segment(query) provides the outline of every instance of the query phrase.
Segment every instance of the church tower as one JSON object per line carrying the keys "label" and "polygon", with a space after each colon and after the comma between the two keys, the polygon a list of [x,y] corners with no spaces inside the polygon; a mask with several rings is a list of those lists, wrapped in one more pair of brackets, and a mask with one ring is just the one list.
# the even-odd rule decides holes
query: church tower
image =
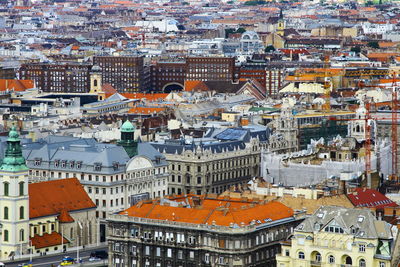
{"label": "church tower", "polygon": [[135,128],[133,124],[128,120],[126,121],[125,121],[120,130],[121,134],[121,138],[119,142],[117,143],[122,146],[123,146],[129,157],[131,158],[137,155],[138,154],[137,150],[138,144],[134,137]]}
{"label": "church tower", "polygon": [[22,254],[28,254],[29,234],[29,206],[28,183],[28,170],[23,156],[18,132],[15,127],[11,127],[7,141],[7,147],[4,158],[0,167],[0,229],[1,233],[0,238],[0,259],[5,260],[12,259]]}
{"label": "church tower", "polygon": [[285,21],[283,16],[283,12],[281,8],[280,12],[276,33],[281,36],[284,36],[285,25]]}
{"label": "church tower", "polygon": [[356,112],[355,120],[353,120],[349,121],[348,128],[348,134],[350,137],[354,137],[358,142],[360,142],[364,141],[366,136],[365,137],[366,121],[367,112],[364,101],[365,100],[361,100],[360,105]]}
{"label": "church tower", "polygon": [[297,151],[299,146],[298,143],[298,127],[297,120],[293,114],[293,110],[290,106],[289,101],[286,97],[285,99],[284,97],[280,115],[276,122],[276,127],[277,133],[280,133],[284,138],[287,143],[287,152]]}
{"label": "church tower", "polygon": [[90,93],[101,93],[102,91],[102,74],[101,69],[99,66],[95,65],[96,66],[93,66],[90,72]]}

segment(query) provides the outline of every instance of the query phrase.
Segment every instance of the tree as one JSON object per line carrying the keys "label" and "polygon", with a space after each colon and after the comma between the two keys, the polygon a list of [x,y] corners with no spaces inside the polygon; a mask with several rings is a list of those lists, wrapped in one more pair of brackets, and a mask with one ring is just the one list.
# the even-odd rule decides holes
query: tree
{"label": "tree", "polygon": [[253,6],[266,4],[266,1],[262,0],[249,0],[251,1],[246,1],[244,4],[244,5],[249,6]]}
{"label": "tree", "polygon": [[182,5],[189,5],[189,2],[182,2]]}
{"label": "tree", "polygon": [[380,48],[379,43],[376,41],[372,41],[368,43],[367,46],[373,48],[377,49]]}
{"label": "tree", "polygon": [[267,53],[272,52],[276,50],[273,45],[269,45],[265,48],[265,52]]}
{"label": "tree", "polygon": [[354,46],[356,47],[353,47],[349,50],[356,53],[357,53],[357,54],[361,52],[361,48],[358,46]]}

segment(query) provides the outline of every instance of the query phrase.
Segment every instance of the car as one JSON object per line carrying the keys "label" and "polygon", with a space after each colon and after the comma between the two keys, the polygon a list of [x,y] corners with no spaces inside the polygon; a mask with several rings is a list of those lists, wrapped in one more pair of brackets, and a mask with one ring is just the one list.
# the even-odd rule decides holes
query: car
{"label": "car", "polygon": [[64,257],[59,265],[60,266],[66,266],[73,265],[75,263],[74,258],[67,256],[65,257]]}
{"label": "car", "polygon": [[96,261],[100,261],[101,259],[94,256],[92,258],[92,255],[89,259],[90,262]]}
{"label": "car", "polygon": [[20,267],[32,267],[32,264],[30,263],[23,263],[18,265]]}
{"label": "car", "polygon": [[108,254],[107,251],[103,250],[98,250],[100,251],[96,251],[92,253],[91,253],[90,257],[97,258],[101,260],[106,259],[108,258]]}

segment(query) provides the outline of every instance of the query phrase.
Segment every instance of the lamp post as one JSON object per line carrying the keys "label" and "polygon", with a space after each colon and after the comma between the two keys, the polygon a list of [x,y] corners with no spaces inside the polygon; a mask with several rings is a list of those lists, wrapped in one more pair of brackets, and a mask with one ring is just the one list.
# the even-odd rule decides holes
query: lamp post
{"label": "lamp post", "polygon": [[30,259],[29,263],[32,264],[33,249],[32,246],[32,240],[29,240],[29,245]]}

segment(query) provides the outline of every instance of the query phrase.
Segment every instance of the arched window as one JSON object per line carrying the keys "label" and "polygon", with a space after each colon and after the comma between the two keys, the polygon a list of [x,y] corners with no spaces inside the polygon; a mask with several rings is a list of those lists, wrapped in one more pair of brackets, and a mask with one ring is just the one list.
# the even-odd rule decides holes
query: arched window
{"label": "arched window", "polygon": [[4,196],[9,196],[9,183],[8,182],[4,182]]}
{"label": "arched window", "polygon": [[98,82],[96,78],[94,81],[94,86],[97,87],[98,86]]}
{"label": "arched window", "polygon": [[22,206],[20,206],[19,213],[20,211],[19,218],[20,219],[24,219],[24,207]]}
{"label": "arched window", "polygon": [[4,230],[4,242],[8,242],[9,240],[9,234],[8,230]]}
{"label": "arched window", "polygon": [[73,239],[73,228],[70,228],[70,238]]}
{"label": "arched window", "polygon": [[359,267],[366,267],[366,261],[364,259],[360,259],[359,262]]}
{"label": "arched window", "polygon": [[304,252],[299,252],[298,254],[298,258],[301,259],[305,259],[305,257]]}
{"label": "arched window", "polygon": [[331,255],[328,257],[328,263],[333,264],[335,263],[335,257]]}
{"label": "arched window", "polygon": [[346,265],[352,265],[352,258],[349,256],[347,256],[345,261]]}
{"label": "arched window", "polygon": [[24,194],[24,185],[25,183],[24,182],[20,182],[19,185],[19,196],[23,196]]}
{"label": "arched window", "polygon": [[19,241],[24,241],[24,229],[21,229],[19,235]]}
{"label": "arched window", "polygon": [[4,219],[7,220],[9,219],[9,211],[8,207],[4,207]]}
{"label": "arched window", "polygon": [[321,255],[318,251],[315,255],[315,261],[317,262],[321,262],[322,258],[321,259]]}

